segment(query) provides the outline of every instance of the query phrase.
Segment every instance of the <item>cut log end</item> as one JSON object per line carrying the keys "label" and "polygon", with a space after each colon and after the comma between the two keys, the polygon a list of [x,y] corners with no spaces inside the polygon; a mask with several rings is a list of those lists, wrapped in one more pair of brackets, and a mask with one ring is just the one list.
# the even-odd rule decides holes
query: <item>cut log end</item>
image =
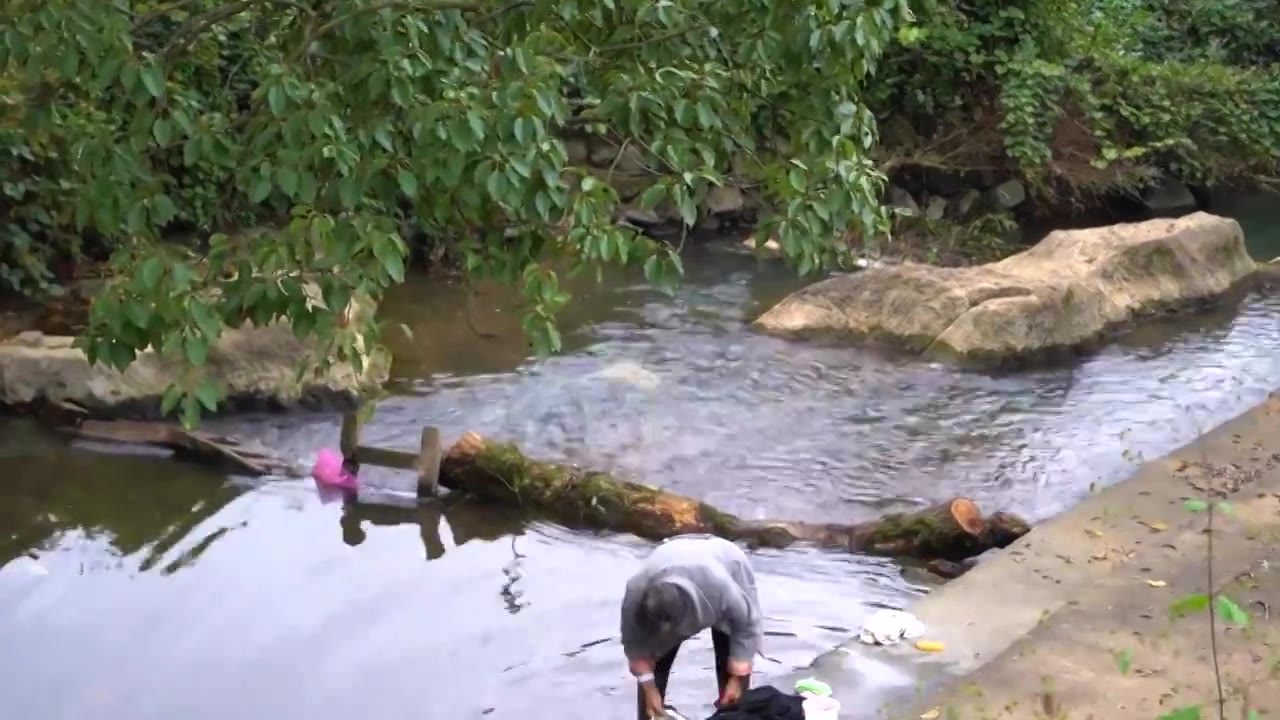
{"label": "cut log end", "polygon": [[956,524],[964,531],[975,536],[981,535],[986,530],[986,523],[979,508],[975,502],[967,498],[960,497],[952,500],[949,504],[950,513]]}
{"label": "cut log end", "polygon": [[467,431],[450,449],[448,455],[458,457],[476,456],[484,450],[487,444],[484,438],[480,434],[473,431]]}

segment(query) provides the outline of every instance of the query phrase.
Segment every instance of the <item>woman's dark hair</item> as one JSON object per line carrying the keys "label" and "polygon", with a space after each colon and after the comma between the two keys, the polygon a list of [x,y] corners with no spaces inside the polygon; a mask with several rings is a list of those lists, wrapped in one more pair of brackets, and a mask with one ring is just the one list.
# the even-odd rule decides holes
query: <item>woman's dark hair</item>
{"label": "woman's dark hair", "polygon": [[642,624],[652,628],[678,623],[690,614],[691,600],[685,591],[672,582],[657,582],[646,589],[642,597],[639,612],[639,618]]}

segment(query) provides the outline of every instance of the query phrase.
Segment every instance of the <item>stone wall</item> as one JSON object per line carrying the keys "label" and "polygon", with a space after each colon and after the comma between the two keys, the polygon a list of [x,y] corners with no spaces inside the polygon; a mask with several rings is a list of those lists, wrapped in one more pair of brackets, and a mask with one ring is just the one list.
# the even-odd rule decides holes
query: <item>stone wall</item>
{"label": "stone wall", "polygon": [[[651,210],[640,209],[639,196],[663,175],[662,169],[649,164],[647,156],[639,147],[596,136],[580,135],[565,139],[569,164],[588,168],[596,177],[608,182],[615,188],[621,203],[617,219],[640,229],[654,231],[678,231],[682,223],[677,209],[669,202]],[[742,183],[713,188],[702,202],[695,232],[712,233],[754,222],[759,203],[748,185]]]}
{"label": "stone wall", "polygon": [[[945,219],[960,223],[969,221],[983,212],[1000,211],[1026,212],[1035,200],[1029,193],[1026,185],[1009,171],[993,169],[961,170],[920,165],[898,167],[890,174],[891,182],[886,199],[888,205],[913,211],[931,220]],[[1149,217],[1185,214],[1203,208],[1204,202],[1191,187],[1175,179],[1160,178],[1136,195],[1097,198],[1099,206],[1121,211],[1120,205],[1132,205],[1139,215]]]}

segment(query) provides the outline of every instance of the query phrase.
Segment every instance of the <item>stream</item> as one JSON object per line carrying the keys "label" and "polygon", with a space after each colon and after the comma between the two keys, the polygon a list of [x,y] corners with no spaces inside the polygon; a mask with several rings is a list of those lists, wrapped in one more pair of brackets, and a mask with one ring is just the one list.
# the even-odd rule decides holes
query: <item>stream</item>
{"label": "stream", "polygon": [[[318,497],[311,481],[231,478],[146,451],[106,455],[64,445],[24,421],[0,418],[0,717],[27,720],[242,720],[376,718],[631,720],[635,693],[618,644],[618,605],[625,581],[650,545],[634,538],[578,533],[476,502],[366,505],[348,513]],[[621,473],[707,501],[739,515],[851,522],[967,494],[987,512],[1003,509],[1041,520],[1257,403],[1280,384],[1280,296],[1253,294],[1234,307],[1151,321],[1077,364],[1014,374],[971,373],[867,350],[789,342],[752,333],[745,322],[803,283],[781,264],[711,246],[689,254],[685,284],[670,297],[624,275],[582,282],[562,324],[567,351],[550,359],[534,360],[500,289],[482,289],[469,322],[462,289],[413,277],[387,299],[382,312],[413,331],[393,337],[393,391],[365,430],[364,442],[412,449],[423,424],[438,425],[449,443],[467,429],[516,442],[529,454]],[[806,549],[754,553],[767,634],[758,682],[787,673],[848,638],[876,607],[902,607],[922,593],[888,560]],[[338,442],[338,418],[327,414],[224,418],[209,425],[303,457]],[[681,650],[668,697],[691,718],[708,716],[715,689],[709,638],[704,636]],[[1272,198],[1214,209],[1241,219],[1256,259],[1280,256],[1280,215]],[[368,483],[404,482],[367,469]],[[887,677],[877,685],[912,684],[911,677]]]}

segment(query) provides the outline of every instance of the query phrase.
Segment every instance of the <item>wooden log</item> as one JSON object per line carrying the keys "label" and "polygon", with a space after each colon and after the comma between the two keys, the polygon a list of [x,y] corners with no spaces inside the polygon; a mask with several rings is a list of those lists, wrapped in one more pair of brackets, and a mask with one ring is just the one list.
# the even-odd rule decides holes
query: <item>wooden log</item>
{"label": "wooden log", "polygon": [[[697,500],[605,474],[527,458],[512,444],[489,443],[477,433],[467,433],[440,458],[439,432],[427,427],[418,453],[357,446],[355,462],[414,471],[429,488],[433,473],[442,486],[506,505],[534,510],[567,526],[628,533],[655,540],[688,533],[711,533],[757,546],[782,547],[802,543],[880,555],[961,561],[992,548],[1005,547],[1030,530],[1029,524],[1014,515],[999,512],[985,518],[973,500],[958,497],[915,513],[890,515],[874,521],[847,525],[776,521],[747,521]],[[299,474],[298,466],[263,449],[249,448],[234,438],[186,430],[169,423],[83,420],[59,425],[62,432],[80,439],[165,447],[209,464],[225,464],[252,475]]]}
{"label": "wooden log", "polygon": [[360,442],[360,421],[357,413],[353,412],[343,414],[340,432],[340,441],[339,448],[344,458],[350,458],[356,455]]}
{"label": "wooden log", "polygon": [[432,497],[437,493],[441,460],[443,456],[443,449],[439,429],[432,426],[425,426],[422,432],[419,453],[415,468],[417,476],[418,496]]}
{"label": "wooden log", "polygon": [[1024,521],[1004,512],[985,519],[976,504],[967,498],[956,498],[916,513],[892,515],[868,522],[848,525],[795,522],[746,521],[697,500],[603,474],[527,458],[512,444],[489,443],[476,433],[467,433],[447,452],[441,467],[441,485],[498,502],[524,506],[538,511],[566,525],[626,532],[656,540],[684,533],[710,533],[760,546],[781,547],[802,543],[873,554],[959,561],[993,548],[1006,546],[1031,529]]}
{"label": "wooden log", "polygon": [[297,468],[293,463],[273,455],[268,450],[248,447],[235,438],[196,431],[189,431],[169,423],[126,421],[105,421],[86,419],[73,424],[63,424],[58,427],[59,432],[77,439],[124,444],[145,445],[169,449],[203,463],[214,465],[225,465],[239,472],[257,476],[276,474],[297,474]]}
{"label": "wooden log", "polygon": [[660,539],[683,533],[712,533],[724,535],[731,533],[738,520],[704,503],[633,482],[615,479],[605,474],[528,459],[513,445],[486,442],[479,434],[468,432],[449,449],[441,463],[440,484],[450,489],[464,491],[492,501],[534,509],[570,527],[583,527],[629,533],[650,539]]}

